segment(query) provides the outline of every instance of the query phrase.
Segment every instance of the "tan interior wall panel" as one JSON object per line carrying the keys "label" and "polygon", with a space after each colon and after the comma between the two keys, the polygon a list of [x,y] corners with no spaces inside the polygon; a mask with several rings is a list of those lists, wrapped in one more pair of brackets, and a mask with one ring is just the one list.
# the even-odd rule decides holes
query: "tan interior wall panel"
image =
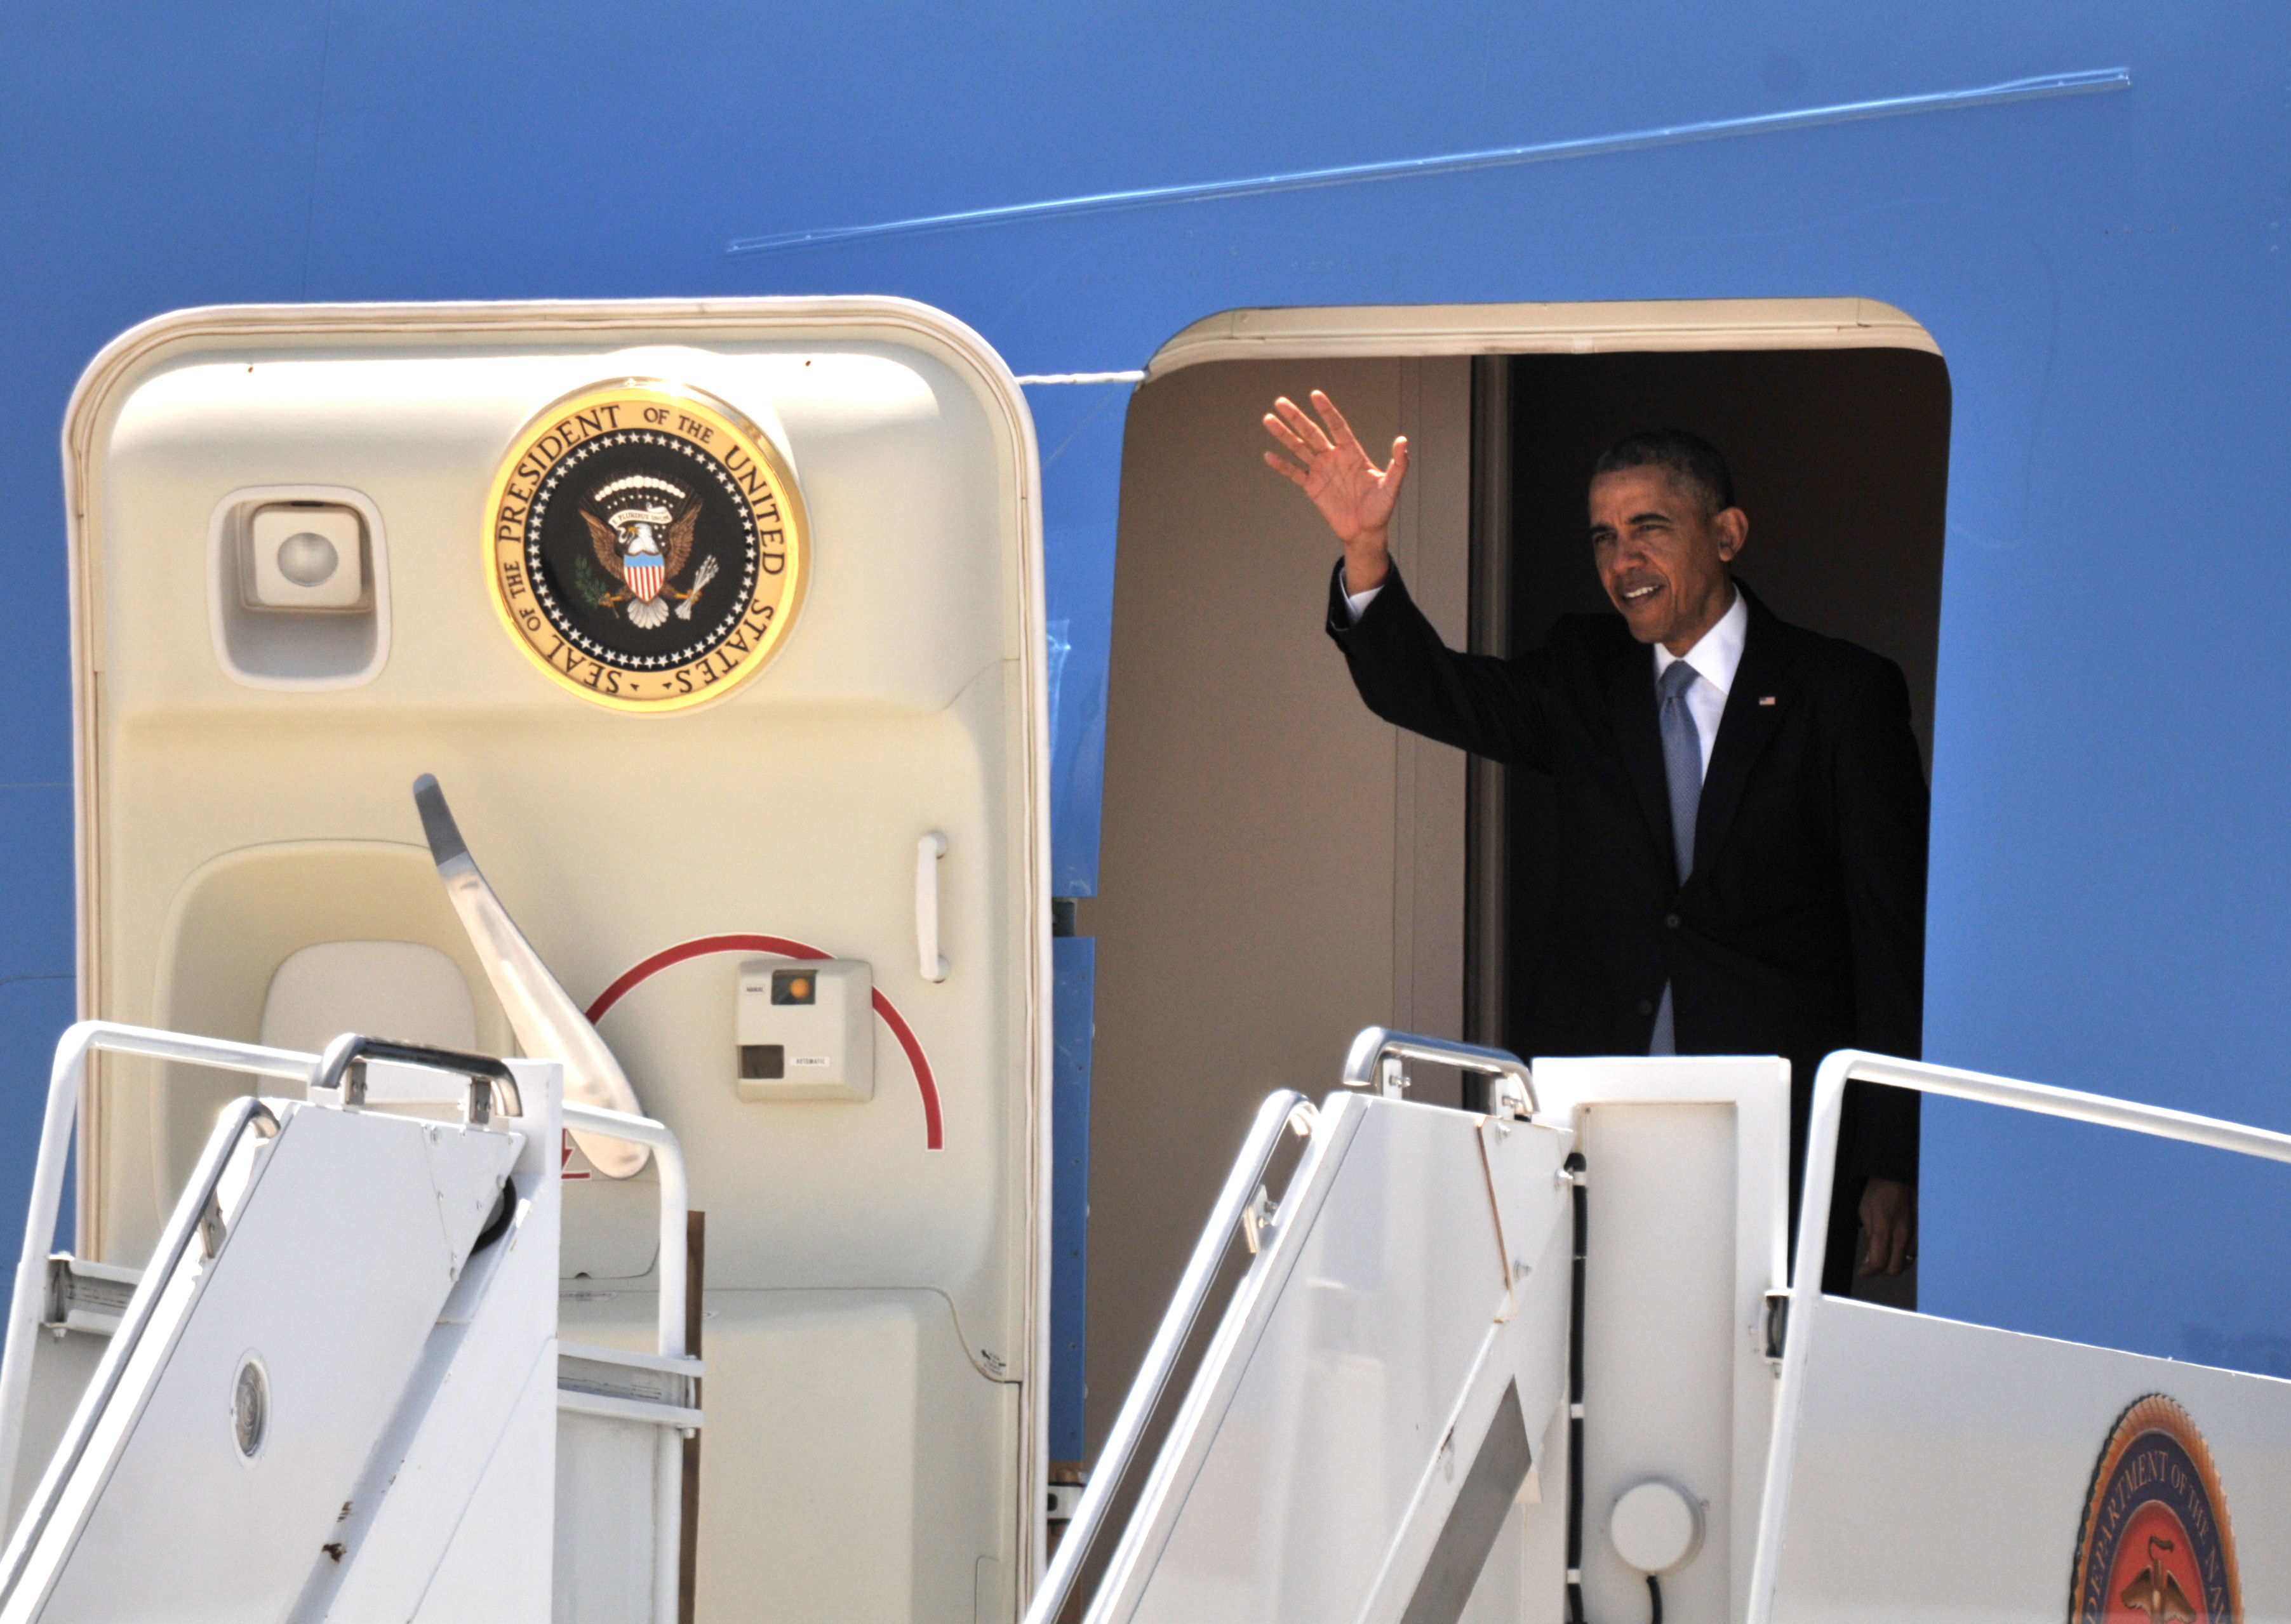
{"label": "tan interior wall panel", "polygon": [[1124,450],[1099,896],[1083,906],[1080,928],[1098,939],[1093,1081],[1088,1437],[1102,1441],[1257,1100],[1279,1086],[1327,1093],[1352,1033],[1366,1024],[1411,1024],[1452,1034],[1460,1021],[1463,757],[1406,738],[1364,710],[1322,623],[1335,543],[1300,494],[1263,466],[1260,418],[1275,395],[1329,391],[1380,461],[1395,433],[1409,433],[1415,458],[1394,540],[1412,586],[1451,639],[1464,637],[1470,363],[1457,359],[1229,363],[1192,367],[1141,387],[1132,401]]}

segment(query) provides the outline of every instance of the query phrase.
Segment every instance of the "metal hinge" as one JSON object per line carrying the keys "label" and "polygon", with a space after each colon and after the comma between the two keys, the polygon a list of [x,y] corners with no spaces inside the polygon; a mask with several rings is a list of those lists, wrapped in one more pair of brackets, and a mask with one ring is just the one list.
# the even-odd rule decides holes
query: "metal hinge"
{"label": "metal hinge", "polygon": [[83,1260],[60,1252],[48,1259],[48,1288],[42,1324],[60,1335],[67,1330],[109,1336],[116,1331],[141,1276],[141,1270]]}
{"label": "metal hinge", "polygon": [[1242,1238],[1249,1252],[1253,1256],[1260,1250],[1263,1234],[1273,1227],[1279,1209],[1271,1200],[1266,1186],[1260,1184],[1254,1197],[1243,1212],[1241,1226]]}

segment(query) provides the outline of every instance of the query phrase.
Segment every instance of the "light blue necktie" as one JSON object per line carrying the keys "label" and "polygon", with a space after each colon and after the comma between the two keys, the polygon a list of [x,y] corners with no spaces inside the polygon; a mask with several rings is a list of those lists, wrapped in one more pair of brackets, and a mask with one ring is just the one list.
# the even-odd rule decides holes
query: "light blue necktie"
{"label": "light blue necktie", "polygon": [[[1702,783],[1702,760],[1699,730],[1685,697],[1698,674],[1684,659],[1674,661],[1658,679],[1660,692],[1660,725],[1678,880],[1682,888],[1692,869],[1696,821]],[[1648,1052],[1653,1056],[1676,1053],[1672,988],[1666,982]]]}
{"label": "light blue necktie", "polygon": [[1685,698],[1698,674],[1684,660],[1676,660],[1665,670],[1659,681],[1661,695],[1660,722],[1679,884],[1684,885],[1692,870],[1696,821],[1702,783],[1702,760],[1699,730]]}

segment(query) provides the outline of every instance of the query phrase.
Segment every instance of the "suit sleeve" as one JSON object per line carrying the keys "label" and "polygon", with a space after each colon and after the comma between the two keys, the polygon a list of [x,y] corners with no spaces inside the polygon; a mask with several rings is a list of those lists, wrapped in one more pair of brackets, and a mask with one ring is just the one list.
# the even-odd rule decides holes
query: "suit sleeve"
{"label": "suit sleeve", "polygon": [[1355,624],[1351,622],[1339,564],[1330,581],[1327,630],[1344,654],[1356,688],[1371,712],[1397,726],[1494,760],[1548,771],[1547,655],[1539,653],[1517,661],[1459,653],[1448,648],[1409,595],[1396,566],[1390,568],[1381,590]]}
{"label": "suit sleeve", "polygon": [[[1855,991],[1857,1044],[1870,1050],[1916,1059],[1921,1048],[1925,909],[1929,799],[1918,747],[1911,728],[1906,682],[1898,665],[1885,660],[1862,684],[1840,738],[1834,776]],[[1914,1091],[1856,1082],[1855,1135],[1848,1162],[1852,1176],[1915,1181],[1917,1170],[1920,1096]]]}

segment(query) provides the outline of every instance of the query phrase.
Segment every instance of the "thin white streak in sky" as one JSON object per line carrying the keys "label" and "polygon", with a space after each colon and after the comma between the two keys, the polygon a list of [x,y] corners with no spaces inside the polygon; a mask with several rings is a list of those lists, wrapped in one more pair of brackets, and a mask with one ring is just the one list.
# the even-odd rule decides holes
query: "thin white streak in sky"
{"label": "thin white streak in sky", "polygon": [[726,252],[735,257],[935,231],[1086,214],[1168,204],[1219,200],[1373,181],[1467,172],[1880,118],[2129,89],[2131,72],[2121,68],[2042,76],[1962,90],[1923,93],[1689,124],[1610,135],[1226,181],[1151,188],[945,213],[873,224],[793,231],[732,240]]}

